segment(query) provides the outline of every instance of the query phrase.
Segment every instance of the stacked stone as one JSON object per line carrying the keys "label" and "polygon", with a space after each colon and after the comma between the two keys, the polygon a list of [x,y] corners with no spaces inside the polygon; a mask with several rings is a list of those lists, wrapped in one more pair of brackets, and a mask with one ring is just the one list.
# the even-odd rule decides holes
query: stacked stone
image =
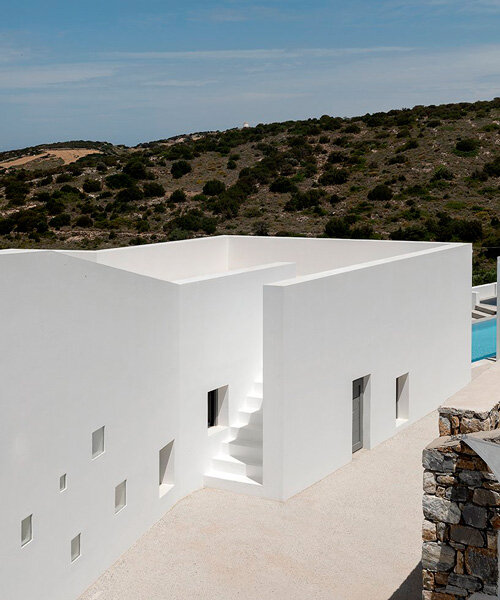
{"label": "stacked stone", "polygon": [[439,407],[439,432],[440,436],[446,436],[462,434],[474,432],[496,430],[500,425],[500,404],[497,404],[490,410],[483,412],[476,412],[472,410],[466,410],[449,407]]}
{"label": "stacked stone", "polygon": [[[425,519],[423,525],[423,600],[460,600],[468,598],[478,591],[496,597],[498,577],[497,531],[500,527],[500,484],[481,458],[462,441],[463,436],[438,438],[423,452],[424,482],[423,510]],[[500,444],[500,433],[497,431],[473,435]]]}

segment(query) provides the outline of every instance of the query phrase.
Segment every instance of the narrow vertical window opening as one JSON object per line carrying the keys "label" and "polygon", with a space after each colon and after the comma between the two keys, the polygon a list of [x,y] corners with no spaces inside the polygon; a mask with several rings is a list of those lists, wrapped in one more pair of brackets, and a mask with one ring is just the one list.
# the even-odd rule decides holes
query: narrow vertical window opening
{"label": "narrow vertical window opening", "polygon": [[27,544],[32,541],[33,537],[32,514],[21,521],[21,546],[25,546]]}
{"label": "narrow vertical window opening", "polygon": [[127,481],[125,480],[115,487],[115,513],[120,512],[126,506],[127,502]]}
{"label": "narrow vertical window opening", "polygon": [[105,449],[105,443],[104,438],[105,430],[104,426],[99,429],[93,432],[92,437],[92,459],[96,458],[104,453]]}
{"label": "narrow vertical window opening", "polygon": [[73,562],[77,560],[81,555],[81,534],[76,535],[71,541],[71,562]]}
{"label": "narrow vertical window opening", "polygon": [[173,487],[175,482],[174,479],[175,475],[174,470],[174,441],[172,441],[162,448],[159,453],[159,493],[160,497],[166,494]]}

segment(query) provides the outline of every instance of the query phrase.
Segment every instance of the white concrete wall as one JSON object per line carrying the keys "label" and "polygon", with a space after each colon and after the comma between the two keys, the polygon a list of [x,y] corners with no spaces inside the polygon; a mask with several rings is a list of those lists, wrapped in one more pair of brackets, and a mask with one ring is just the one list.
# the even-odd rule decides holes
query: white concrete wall
{"label": "white concrete wall", "polygon": [[[295,264],[273,264],[244,271],[231,272],[212,278],[204,278],[187,281],[180,286],[180,380],[182,403],[181,416],[183,435],[181,455],[186,458],[186,464],[180,462],[179,467],[184,474],[193,468],[193,476],[204,474],[213,455],[207,428],[207,392],[228,385],[229,423],[233,424],[237,413],[256,379],[262,372],[262,360],[263,284],[295,276]],[[192,460],[193,448],[200,447],[200,439],[204,444],[194,464]],[[214,429],[209,435],[218,433]]]}
{"label": "white concrete wall", "polygon": [[103,264],[153,277],[170,281],[192,277],[223,272],[228,270],[227,248],[228,244],[228,238],[224,236],[219,236],[131,247],[102,250],[97,253],[97,262]]}
{"label": "white concrete wall", "polygon": [[[200,481],[181,477],[169,494],[159,499],[158,452],[168,442],[179,437],[178,291],[176,286],[50,252],[37,252],[3,255],[0,264],[1,293],[0,298],[1,331],[0,476],[2,491],[0,518],[0,598],[7,600],[72,600],[179,499],[192,491]],[[91,434],[105,425],[106,452],[93,461],[91,457]],[[114,515],[114,487],[127,479],[127,507]],[[21,520],[33,513],[33,541],[21,548]],[[70,563],[70,539],[81,532],[82,555],[75,563]],[[59,477],[66,472],[68,490],[59,492]]]}
{"label": "white concrete wall", "polygon": [[479,301],[497,296],[497,282],[492,282],[494,283],[490,283],[472,287],[473,294],[477,294],[477,300]]}
{"label": "white concrete wall", "polygon": [[[229,385],[229,423],[261,371],[264,347],[264,483],[260,494],[276,498],[287,498],[350,460],[351,381],[371,373],[371,404],[367,408],[366,446],[374,445],[394,433],[395,378],[410,370],[410,422],[429,411],[468,381],[470,362],[470,246],[392,243],[377,244],[349,241],[220,237],[98,252],[4,252],[0,261],[1,362],[0,473],[4,491],[0,519],[0,575],[2,600],[72,600],[178,500],[199,487],[217,440],[206,431],[207,391]],[[174,439],[175,443],[175,486],[160,499],[158,480],[158,450]],[[416,248],[426,253],[294,280],[297,270],[303,273],[376,255],[381,258]],[[91,460],[91,433],[103,425],[106,429],[106,453]],[[114,487],[127,479],[127,507],[114,515]],[[21,520],[33,513],[34,540],[21,549]],[[70,563],[70,541],[78,532],[82,534],[82,557]],[[67,473],[68,490],[59,493],[59,477]]]}
{"label": "white concrete wall", "polygon": [[409,371],[410,400],[408,424],[428,413],[469,381],[471,344],[470,311],[471,247],[466,245],[449,247],[386,262],[264,286],[264,484],[269,484],[275,497],[285,499],[310,485],[351,460],[352,414],[352,380],[370,375],[369,394],[365,395],[364,420],[365,447],[373,447],[396,432],[395,405],[395,379]]}
{"label": "white concrete wall", "polygon": [[297,276],[335,269],[352,265],[396,256],[426,249],[441,247],[441,243],[406,242],[379,240],[361,240],[313,238],[259,237],[253,236],[229,236],[228,269],[239,269],[272,262],[295,262],[297,266]]}
{"label": "white concrete wall", "polygon": [[[39,598],[70,600],[75,598],[178,500],[203,485],[203,476],[216,445],[207,430],[207,391],[228,384],[230,422],[262,368],[263,284],[295,276],[294,264],[280,264],[172,283],[97,264],[86,253],[83,260],[57,252],[26,252],[2,256],[0,271],[3,292],[0,296],[0,315],[9,317],[2,320],[0,375],[2,386],[0,453],[0,477],[4,484],[0,529],[0,558],[1,598],[20,600]],[[164,497],[159,497],[159,450],[174,439],[175,485]],[[104,425],[106,452],[92,461],[91,433]],[[114,514],[114,488],[127,479],[127,505],[119,514]],[[21,520],[33,513],[34,540],[21,548]],[[70,541],[81,532],[82,556],[72,564],[70,560]],[[66,473],[68,490],[59,492],[59,477]]]}

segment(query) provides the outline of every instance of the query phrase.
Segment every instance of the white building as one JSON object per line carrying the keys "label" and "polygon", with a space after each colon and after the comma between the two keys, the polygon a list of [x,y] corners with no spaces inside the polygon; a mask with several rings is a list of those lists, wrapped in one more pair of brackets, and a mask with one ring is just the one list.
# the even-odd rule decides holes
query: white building
{"label": "white building", "polygon": [[355,449],[372,447],[435,408],[470,380],[470,318],[471,246],[461,244],[226,236],[100,251],[0,251],[1,394],[0,437],[2,495],[0,521],[0,575],[2,600],[73,600],[177,501],[205,485],[285,500],[349,462]]}

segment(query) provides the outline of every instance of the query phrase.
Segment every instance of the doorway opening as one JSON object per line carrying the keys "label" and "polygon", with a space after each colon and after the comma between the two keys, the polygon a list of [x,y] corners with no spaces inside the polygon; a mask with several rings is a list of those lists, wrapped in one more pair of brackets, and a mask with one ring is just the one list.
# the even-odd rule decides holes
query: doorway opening
{"label": "doorway opening", "polygon": [[400,425],[407,421],[409,417],[409,372],[396,378],[396,425]]}

